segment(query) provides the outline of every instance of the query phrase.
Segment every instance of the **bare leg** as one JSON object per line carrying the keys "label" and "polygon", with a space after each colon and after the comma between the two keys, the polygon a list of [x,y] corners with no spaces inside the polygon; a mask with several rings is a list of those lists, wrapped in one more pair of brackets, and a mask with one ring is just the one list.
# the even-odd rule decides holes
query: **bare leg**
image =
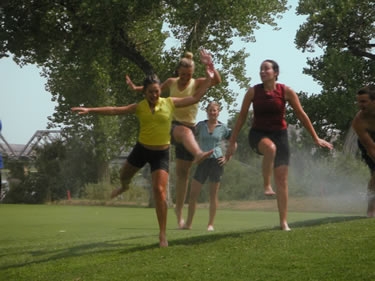
{"label": "bare leg", "polygon": [[213,231],[214,229],[213,224],[214,226],[214,221],[218,204],[218,191],[220,186],[220,182],[215,182],[217,183],[210,183],[210,199],[209,214],[208,229],[209,231]]}
{"label": "bare leg", "polygon": [[268,138],[263,138],[259,143],[258,147],[260,152],[264,155],[263,161],[262,164],[262,171],[264,186],[264,194],[268,196],[276,195],[275,194],[275,193],[273,189],[272,190],[271,180],[274,163],[274,159],[276,154],[276,147],[274,143]]}
{"label": "bare leg", "polygon": [[288,197],[288,166],[286,165],[281,165],[283,166],[279,166],[274,169],[274,176],[277,189],[277,203],[279,212],[280,226],[282,230],[289,231],[291,230],[288,225],[287,220]]}
{"label": "bare leg", "polygon": [[159,169],[152,173],[152,184],[154,195],[155,205],[158,223],[159,225],[159,243],[160,247],[168,247],[168,242],[166,236],[167,214],[168,207],[167,204],[167,194],[166,189],[169,175],[167,171]]}
{"label": "bare leg", "polygon": [[176,159],[176,204],[175,211],[177,219],[178,227],[181,228],[185,225],[182,217],[182,211],[184,204],[188,187],[188,181],[191,167],[193,163],[197,163],[202,161],[208,157],[213,153],[213,150],[208,152],[203,152],[200,148],[191,129],[185,126],[176,126],[173,131],[173,137],[175,141],[184,145],[185,149],[191,153],[194,157],[194,162],[178,159]]}
{"label": "bare leg", "polygon": [[191,165],[192,167],[192,162],[179,159],[176,159],[176,202],[175,211],[177,219],[178,227],[181,228],[184,226],[184,221],[182,217],[182,209],[183,209],[187,191],[188,187],[188,183],[190,171]]}
{"label": "bare leg", "polygon": [[192,221],[195,213],[197,202],[197,200],[201,190],[202,184],[194,179],[193,178],[191,185],[190,193],[189,196],[189,200],[188,215],[186,223],[184,226],[184,229],[191,229],[192,225]]}
{"label": "bare leg", "polygon": [[111,198],[114,198],[124,192],[129,189],[129,185],[134,175],[138,172],[140,168],[134,166],[127,162],[129,161],[125,160],[125,162],[120,171],[120,177],[121,187],[114,189],[111,194]]}
{"label": "bare leg", "polygon": [[176,126],[173,131],[173,138],[174,138],[176,142],[183,144],[183,145],[186,149],[188,151],[194,156],[194,163],[198,164],[210,156],[213,152],[213,150],[207,151],[208,152],[203,152],[200,148],[198,143],[197,142],[193,133],[188,127],[184,126]]}
{"label": "bare leg", "polygon": [[371,174],[371,178],[368,184],[368,201],[367,216],[370,217],[375,217],[375,172],[372,172]]}

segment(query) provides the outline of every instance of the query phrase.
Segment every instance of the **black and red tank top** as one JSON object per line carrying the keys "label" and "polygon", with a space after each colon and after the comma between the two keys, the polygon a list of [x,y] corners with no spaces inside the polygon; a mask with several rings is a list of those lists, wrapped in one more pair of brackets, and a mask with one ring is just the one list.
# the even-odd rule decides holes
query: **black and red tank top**
{"label": "black and red tank top", "polygon": [[254,114],[252,128],[265,131],[274,131],[283,130],[287,128],[287,123],[285,119],[286,106],[285,93],[285,84],[276,83],[276,89],[269,91],[265,91],[263,84],[258,84],[254,86],[253,110]]}

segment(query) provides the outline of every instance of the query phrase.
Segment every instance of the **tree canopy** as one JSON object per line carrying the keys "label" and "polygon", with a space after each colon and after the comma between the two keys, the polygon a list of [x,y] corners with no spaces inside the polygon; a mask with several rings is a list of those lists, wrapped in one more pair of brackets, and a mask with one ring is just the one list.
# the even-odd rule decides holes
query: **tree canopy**
{"label": "tree canopy", "polygon": [[351,121],[357,109],[354,104],[355,94],[360,87],[373,82],[375,74],[375,44],[374,40],[375,28],[375,1],[355,0],[339,0],[317,1],[300,0],[297,9],[297,14],[308,16],[306,21],[302,24],[297,32],[295,40],[297,47],[305,51],[314,52],[318,46],[323,50],[323,55],[308,60],[309,68],[305,69],[305,73],[312,76],[322,87],[322,93],[311,95],[309,104],[304,104],[305,109],[314,120],[318,120],[341,132],[343,138],[350,126]]}
{"label": "tree canopy", "polygon": [[[124,78],[124,74],[130,74],[135,83],[141,83],[145,74],[156,72],[162,81],[173,75],[177,62],[185,51],[191,51],[198,57],[198,48],[202,46],[213,54],[214,63],[222,75],[223,83],[208,92],[210,97],[218,99],[229,105],[235,100],[236,96],[228,86],[231,80],[243,88],[248,85],[249,79],[245,77],[245,68],[244,59],[249,55],[245,47],[239,50],[231,50],[233,38],[238,37],[245,43],[254,41],[253,32],[262,24],[276,25],[274,20],[287,10],[287,0],[214,0],[202,1],[180,0],[161,1],[155,0],[15,0],[1,2],[0,25],[0,56],[12,56],[19,65],[32,63],[41,67],[47,79],[47,89],[58,104],[53,115],[50,119],[50,126],[64,125],[65,134],[80,136],[83,142],[90,143],[100,161],[108,161],[113,155],[118,154],[120,148],[128,143],[133,143],[137,130],[136,120],[131,115],[119,118],[91,116],[83,118],[71,114],[70,107],[80,105],[95,106],[127,104],[139,101],[142,96],[127,89]],[[203,65],[197,63],[196,75],[204,75]]]}

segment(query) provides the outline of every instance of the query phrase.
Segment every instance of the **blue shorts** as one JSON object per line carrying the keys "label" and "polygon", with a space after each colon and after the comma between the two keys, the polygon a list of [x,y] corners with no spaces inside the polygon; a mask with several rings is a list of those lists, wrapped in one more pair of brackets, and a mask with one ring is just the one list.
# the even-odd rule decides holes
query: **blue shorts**
{"label": "blue shorts", "polygon": [[151,150],[146,148],[137,142],[136,144],[127,158],[128,163],[135,167],[142,168],[148,162],[150,166],[151,172],[161,169],[169,172],[169,148],[165,150]]}
{"label": "blue shorts", "polygon": [[220,166],[217,158],[209,158],[207,159],[206,159],[201,163],[197,166],[194,176],[194,179],[198,181],[199,183],[204,184],[207,179],[208,178],[210,182],[216,183],[220,182],[223,174],[224,169],[223,166]]}
{"label": "blue shorts", "polygon": [[251,148],[260,155],[262,155],[258,149],[258,145],[262,138],[268,138],[275,144],[276,148],[276,154],[274,162],[274,168],[283,165],[289,165],[290,156],[290,152],[288,138],[288,134],[287,130],[276,131],[272,132],[263,131],[251,128],[248,136],[248,140]]}
{"label": "blue shorts", "polygon": [[173,137],[173,131],[176,126],[184,126],[188,128],[192,131],[193,135],[195,132],[195,127],[191,127],[183,124],[177,121],[172,121],[171,136],[171,142],[175,147],[175,153],[176,159],[178,159],[188,161],[192,161],[194,160],[194,156],[187,150],[186,149],[182,143],[177,143]]}

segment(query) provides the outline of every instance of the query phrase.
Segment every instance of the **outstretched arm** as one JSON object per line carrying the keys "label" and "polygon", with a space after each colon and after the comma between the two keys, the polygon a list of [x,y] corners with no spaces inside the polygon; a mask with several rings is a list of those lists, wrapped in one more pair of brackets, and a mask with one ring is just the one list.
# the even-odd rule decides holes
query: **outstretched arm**
{"label": "outstretched arm", "polygon": [[330,149],[334,146],[330,143],[318,137],[314,128],[308,116],[303,109],[301,105],[298,97],[296,93],[291,88],[287,87],[286,88],[286,96],[287,100],[294,110],[297,117],[310,134],[312,137],[314,141],[314,143],[321,147],[326,147]]}
{"label": "outstretched arm", "polygon": [[130,105],[119,107],[73,107],[70,109],[74,112],[76,112],[80,115],[82,115],[90,113],[94,113],[104,115],[115,115],[126,114],[135,113],[137,105],[138,104],[132,104]]}

